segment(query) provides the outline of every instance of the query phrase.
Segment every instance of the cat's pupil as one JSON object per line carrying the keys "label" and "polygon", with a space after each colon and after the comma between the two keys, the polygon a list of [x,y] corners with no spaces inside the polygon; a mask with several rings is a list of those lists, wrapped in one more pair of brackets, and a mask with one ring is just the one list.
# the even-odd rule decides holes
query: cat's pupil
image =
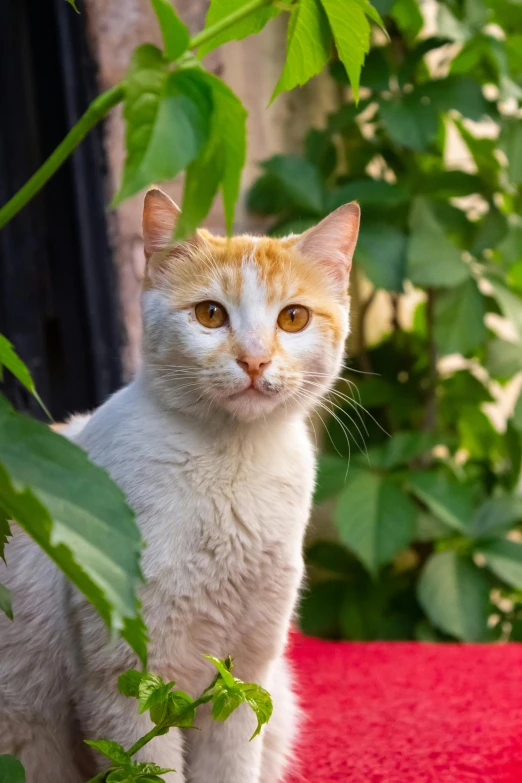
{"label": "cat's pupil", "polygon": [[291,309],[293,310],[290,310],[290,316],[292,323],[294,322],[295,318],[295,313],[296,313],[295,309]]}
{"label": "cat's pupil", "polygon": [[209,315],[210,319],[212,319],[215,313],[216,309],[215,305],[210,305],[209,308]]}

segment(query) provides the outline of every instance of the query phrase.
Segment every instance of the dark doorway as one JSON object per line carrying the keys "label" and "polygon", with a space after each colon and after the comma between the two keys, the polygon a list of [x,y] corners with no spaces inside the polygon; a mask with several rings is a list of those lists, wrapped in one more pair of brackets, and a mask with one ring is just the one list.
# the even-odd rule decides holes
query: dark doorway
{"label": "dark doorway", "polygon": [[[114,273],[107,232],[105,174],[101,129],[96,127],[57,174],[25,209],[0,232],[0,332],[7,336],[30,369],[41,396],[57,420],[72,412],[87,410],[99,404],[121,383],[120,344]],[[78,15],[65,0],[0,0],[0,205],[6,202],[49,155],[97,94],[96,76],[88,46],[85,14]],[[5,378],[4,390],[17,408],[42,416],[36,404],[12,378]]]}

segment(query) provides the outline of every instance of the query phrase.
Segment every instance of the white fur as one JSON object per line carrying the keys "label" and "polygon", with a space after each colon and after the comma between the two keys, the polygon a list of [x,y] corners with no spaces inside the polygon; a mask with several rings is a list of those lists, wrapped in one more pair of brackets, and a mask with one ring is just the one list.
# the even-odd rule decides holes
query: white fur
{"label": "white fur", "polygon": [[[343,306],[344,339],[327,343],[313,320],[302,333],[281,335],[285,356],[273,360],[255,390],[240,396],[250,382],[232,354],[224,348],[210,368],[204,359],[225,344],[225,331],[204,329],[191,311],[174,311],[165,294],[154,291],[144,294],[144,365],[137,378],[89,417],[70,426],[75,441],[120,484],[135,512],[146,544],[142,564],[147,583],[141,594],[144,616],[150,632],[149,668],[196,697],[212,679],[213,669],[201,654],[233,655],[237,677],[264,685],[273,695],[275,715],[259,737],[249,743],[256,719],[245,704],[225,723],[212,722],[207,707],[197,716],[198,732],[173,730],[144,748],[139,757],[178,770],[165,779],[182,783],[278,783],[285,773],[299,716],[284,651],[303,573],[302,542],[309,514],[314,480],[315,459],[304,416],[338,374],[348,320]],[[7,551],[9,567],[0,567],[0,581],[12,588],[16,621],[12,624],[0,614],[0,752],[15,752],[27,766],[29,783],[77,783],[80,779],[69,739],[71,713],[77,716],[84,737],[113,739],[128,747],[151,726],[148,716],[138,716],[135,703],[117,694],[117,674],[136,663],[128,647],[121,641],[109,648],[102,622],[81,595],[66,586],[64,578],[26,536],[18,529]],[[285,301],[269,307],[252,259],[245,259],[242,297],[239,305],[224,301],[220,290],[214,294],[228,309],[238,349],[261,350]]]}

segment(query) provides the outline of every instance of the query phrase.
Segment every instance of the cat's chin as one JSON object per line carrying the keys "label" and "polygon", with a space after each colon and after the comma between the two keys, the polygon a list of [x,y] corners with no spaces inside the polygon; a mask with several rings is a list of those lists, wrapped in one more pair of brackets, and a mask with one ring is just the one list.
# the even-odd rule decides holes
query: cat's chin
{"label": "cat's chin", "polygon": [[250,421],[265,417],[279,406],[281,399],[280,394],[268,394],[252,387],[250,387],[239,392],[233,394],[221,401],[222,406],[235,417],[241,420]]}

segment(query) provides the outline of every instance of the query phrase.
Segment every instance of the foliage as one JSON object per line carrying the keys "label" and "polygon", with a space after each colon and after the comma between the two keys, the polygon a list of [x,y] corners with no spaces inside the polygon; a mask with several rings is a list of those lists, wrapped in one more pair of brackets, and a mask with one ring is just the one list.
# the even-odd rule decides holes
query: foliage
{"label": "foliage", "polygon": [[[311,583],[302,606],[302,626],[307,633],[347,639],[452,639],[478,641],[515,637],[521,627],[522,567],[520,475],[522,448],[522,397],[501,433],[486,414],[496,384],[503,385],[522,369],[522,164],[522,126],[515,112],[522,93],[521,6],[514,2],[440,0],[437,4],[437,30],[430,38],[424,35],[423,5],[415,0],[378,1],[390,38],[375,37],[361,80],[361,99],[357,105],[341,61],[329,66],[343,98],[324,128],[307,132],[302,155],[276,156],[262,163],[263,172],[249,193],[249,206],[255,212],[272,217],[273,235],[303,230],[346,201],[357,199],[362,206],[362,226],[352,275],[353,337],[343,381],[324,405],[349,429],[348,435],[332,415],[326,425],[316,498],[330,512],[338,534],[337,542],[317,541],[308,548]],[[368,346],[366,332],[376,295],[391,312],[386,329],[376,342]],[[465,170],[445,162],[449,136],[459,137],[469,159]],[[411,321],[403,313],[413,285],[421,298]],[[478,120],[485,120],[499,135],[485,138]],[[454,354],[461,357],[451,365],[440,361]],[[510,331],[500,330],[501,318],[510,322]]]}
{"label": "foliage", "polygon": [[[0,228],[6,224],[38,191],[80,142],[84,136],[113,106],[122,101],[126,128],[126,157],[121,185],[113,200],[114,206],[151,184],[171,179],[186,169],[187,176],[183,199],[183,217],[178,226],[178,235],[189,236],[208,212],[219,189],[222,193],[227,229],[231,231],[246,149],[246,111],[238,97],[219,79],[203,69],[201,58],[218,46],[259,32],[269,20],[284,11],[289,14],[286,61],[272,97],[305,83],[328,62],[336,45],[356,95],[359,88],[361,70],[370,42],[370,20],[382,26],[379,14],[368,0],[227,0],[211,0],[204,29],[192,39],[169,0],[150,0],[163,36],[164,51],[147,43],[135,49],[124,81],[94,101],[63,142],[32,178],[0,211]],[[68,0],[76,11],[74,0]]]}
{"label": "foliage", "polygon": [[[176,682],[165,683],[158,675],[131,670],[125,672],[118,678],[118,687],[120,694],[138,700],[138,710],[140,714],[148,712],[154,727],[127,751],[116,742],[107,739],[87,740],[86,744],[101,754],[111,762],[108,768],[94,778],[88,783],[161,783],[163,774],[176,770],[162,768],[153,763],[133,761],[132,757],[155,737],[165,734],[173,727],[186,728],[194,727],[198,706],[208,703],[212,704],[211,716],[217,721],[225,721],[240,704],[247,703],[254,712],[258,721],[257,728],[251,739],[258,735],[262,727],[270,718],[272,711],[272,702],[268,693],[257,684],[243,682],[231,674],[232,662],[230,657],[224,660],[205,655],[219,671],[211,683],[197,699],[192,699],[186,692],[172,689]],[[0,756],[0,779],[5,783],[25,783],[25,774],[21,763],[12,756]]]}

